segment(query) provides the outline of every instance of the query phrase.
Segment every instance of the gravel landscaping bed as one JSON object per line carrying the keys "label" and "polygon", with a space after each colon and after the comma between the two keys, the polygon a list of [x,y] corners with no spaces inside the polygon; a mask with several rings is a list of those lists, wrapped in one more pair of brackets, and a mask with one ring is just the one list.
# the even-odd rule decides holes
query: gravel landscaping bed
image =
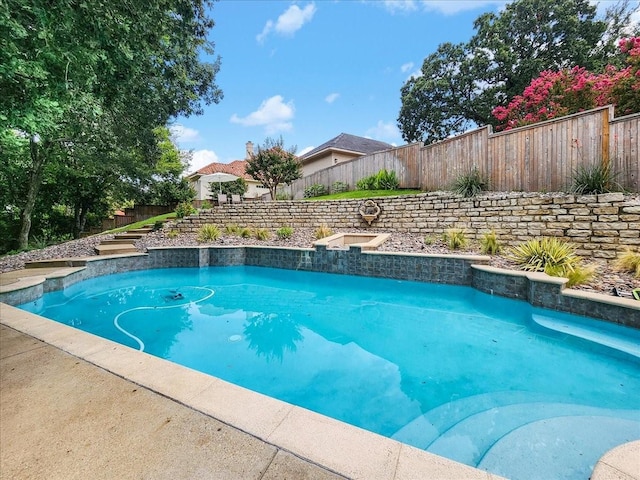
{"label": "gravel landscaping bed", "polygon": [[[171,238],[168,234],[171,228],[167,228],[150,233],[136,242],[137,249],[142,252],[151,247],[166,246],[229,245],[252,245],[306,248],[311,248],[315,240],[314,229],[299,228],[294,230],[293,235],[287,239],[279,239],[273,233],[268,241],[223,234],[217,241],[202,243],[198,242],[195,234],[182,234]],[[71,241],[41,249],[0,257],[0,273],[23,268],[26,261],[42,260],[59,258],[91,256],[96,255],[94,248],[103,240],[113,238],[113,235],[96,235],[89,237]],[[480,254],[479,246],[475,245],[453,252],[441,241],[434,238],[430,245],[425,244],[423,235],[401,233],[392,233],[390,238],[378,248],[379,251],[433,254],[448,254],[455,253]],[[611,264],[604,261],[591,261],[596,264],[596,277],[588,283],[573,287],[577,289],[608,294],[612,294],[614,287],[624,293],[640,286],[640,280],[628,273],[616,271]],[[491,256],[491,265],[499,268],[516,269],[515,264],[503,255]],[[353,229],[349,232],[388,233],[374,229]]]}

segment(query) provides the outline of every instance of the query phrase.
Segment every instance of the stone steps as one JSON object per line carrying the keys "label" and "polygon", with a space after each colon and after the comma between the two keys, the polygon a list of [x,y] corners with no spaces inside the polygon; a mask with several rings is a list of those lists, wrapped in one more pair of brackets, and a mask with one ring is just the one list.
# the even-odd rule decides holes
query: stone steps
{"label": "stone steps", "polygon": [[25,269],[40,268],[55,268],[59,267],[61,268],[86,266],[86,259],[82,258],[61,258],[63,259],[39,260],[25,262]]}
{"label": "stone steps", "polygon": [[107,244],[109,245],[100,244],[95,247],[95,250],[98,255],[110,255],[132,253],[137,253],[138,251],[133,243],[127,244]]}

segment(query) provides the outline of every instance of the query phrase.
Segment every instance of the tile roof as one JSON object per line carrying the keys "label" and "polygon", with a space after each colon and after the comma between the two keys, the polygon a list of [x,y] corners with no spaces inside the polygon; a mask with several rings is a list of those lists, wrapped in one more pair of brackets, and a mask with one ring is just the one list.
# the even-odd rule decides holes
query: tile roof
{"label": "tile roof", "polygon": [[250,176],[246,174],[245,168],[247,163],[246,160],[236,160],[227,164],[221,163],[211,163],[201,168],[195,172],[189,175],[189,177],[207,175],[220,172],[227,173],[243,178],[246,180],[254,180]]}
{"label": "tile roof", "polygon": [[387,143],[344,133],[341,134],[308,152],[301,157],[302,160],[309,158],[325,150],[333,149],[344,150],[364,154],[370,154],[376,152],[393,148],[393,146]]}

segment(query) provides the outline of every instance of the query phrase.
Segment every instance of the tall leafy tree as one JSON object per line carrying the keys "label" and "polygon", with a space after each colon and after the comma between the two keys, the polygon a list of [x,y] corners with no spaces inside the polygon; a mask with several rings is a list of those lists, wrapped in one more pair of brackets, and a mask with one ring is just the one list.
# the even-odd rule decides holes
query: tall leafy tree
{"label": "tall leafy tree", "polygon": [[423,61],[421,77],[410,78],[401,89],[402,104],[398,119],[398,124],[406,142],[420,141],[431,143],[468,129],[471,125],[496,124],[496,119],[490,114],[496,106],[504,106],[544,70],[557,70],[577,65],[596,71],[603,68],[609,61],[620,61],[616,54],[616,40],[630,25],[630,16],[637,4],[624,0],[609,9],[605,19],[596,18],[596,7],[587,0],[514,0],[499,13],[484,13],[474,22],[475,34],[468,43],[455,45],[444,43]]}
{"label": "tall leafy tree", "polygon": [[47,163],[56,160],[66,162],[71,158],[79,162],[102,161],[96,154],[114,147],[121,152],[135,152],[129,159],[151,165],[158,159],[154,129],[165,124],[174,116],[201,113],[203,104],[218,103],[223,94],[214,82],[219,68],[219,58],[208,63],[201,60],[201,54],[213,55],[213,45],[206,37],[214,22],[206,15],[213,2],[207,0],[63,0],[52,3],[45,0],[5,0],[0,8],[0,150],[9,149],[23,138],[29,143],[26,190],[12,203],[19,206],[22,222],[18,243],[21,249],[27,245],[32,215]]}
{"label": "tall leafy tree", "polygon": [[295,154],[296,146],[285,149],[282,137],[276,140],[271,138],[267,138],[262,146],[259,146],[256,153],[251,154],[249,159],[247,160],[246,173],[263,184],[269,190],[272,201],[276,199],[276,193],[278,185],[283,184],[288,184],[302,177],[301,165]]}

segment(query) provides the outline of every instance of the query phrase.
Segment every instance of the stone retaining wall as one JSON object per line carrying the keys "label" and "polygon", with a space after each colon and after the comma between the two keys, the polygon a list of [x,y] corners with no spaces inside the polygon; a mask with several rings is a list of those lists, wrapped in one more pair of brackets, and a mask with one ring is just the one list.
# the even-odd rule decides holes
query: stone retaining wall
{"label": "stone retaining wall", "polygon": [[[427,236],[440,236],[447,228],[463,228],[471,240],[478,240],[483,233],[494,230],[503,244],[512,245],[537,237],[550,236],[562,238],[577,244],[579,256],[612,259],[625,249],[640,250],[640,196],[617,193],[596,195],[542,194],[513,192],[485,194],[468,200],[447,192],[437,192],[408,196],[381,197],[374,199],[381,209],[380,215],[370,228],[378,231],[415,233]],[[316,228],[323,223],[335,231],[347,231],[354,228],[369,228],[358,212],[363,200],[336,200],[332,201],[296,201],[254,202],[237,205],[227,205],[203,211],[179,221],[176,228],[182,232],[195,232],[204,224],[228,225],[235,224],[245,227],[278,229],[283,226]]]}

